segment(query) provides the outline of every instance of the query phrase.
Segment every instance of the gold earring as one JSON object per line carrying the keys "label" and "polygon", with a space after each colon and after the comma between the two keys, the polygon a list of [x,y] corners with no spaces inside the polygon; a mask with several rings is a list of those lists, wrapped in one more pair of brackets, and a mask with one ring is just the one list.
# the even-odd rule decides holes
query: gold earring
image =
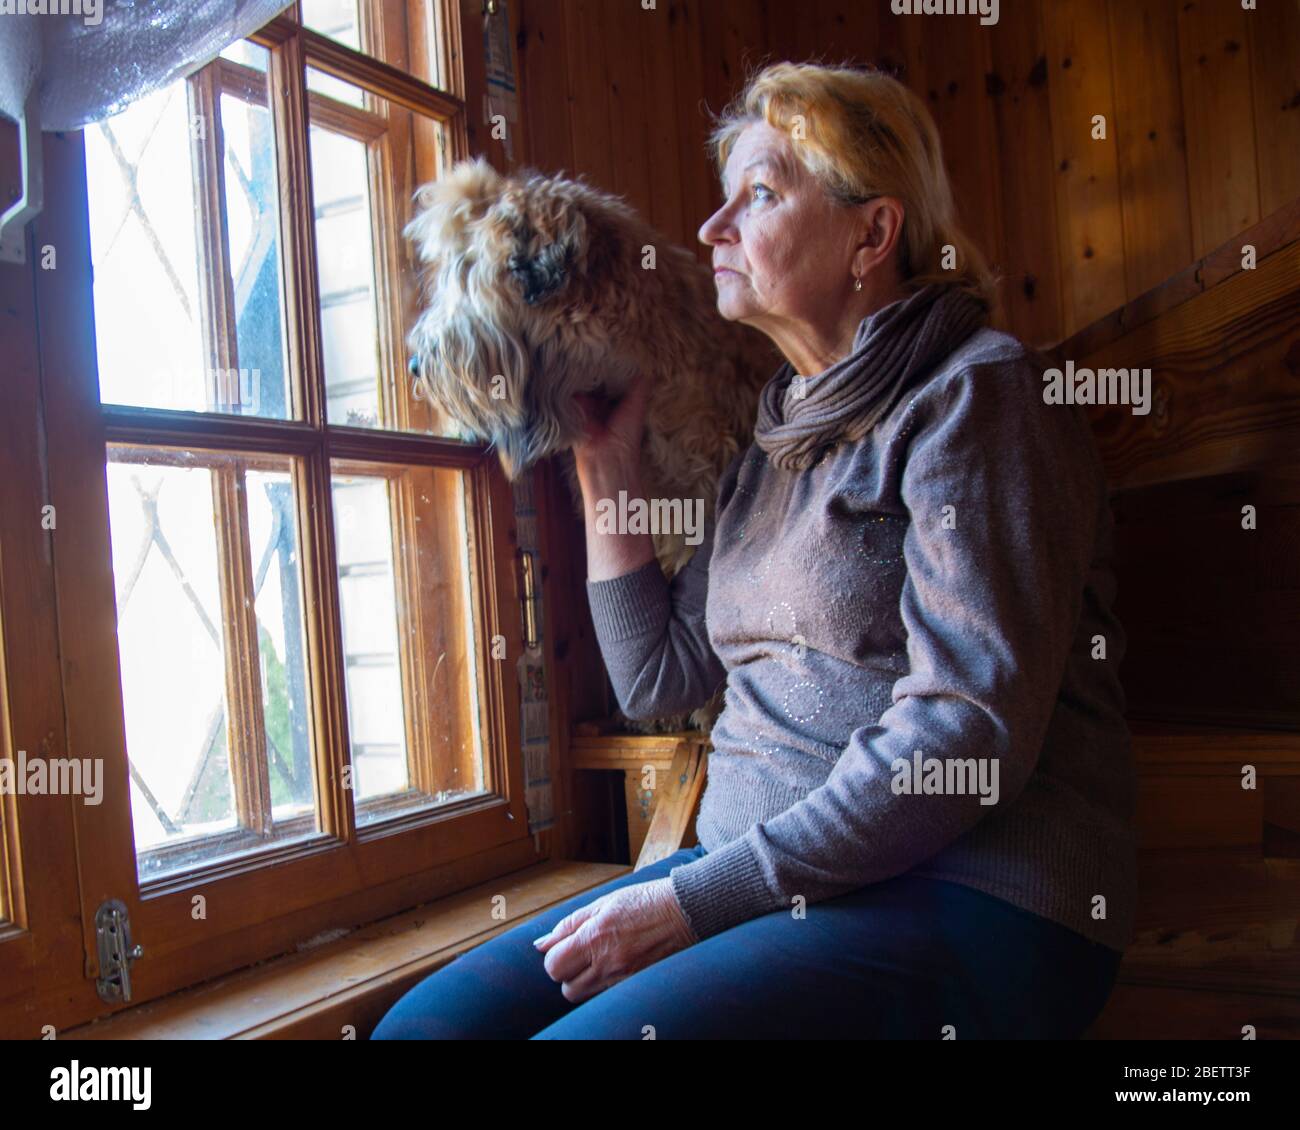
{"label": "gold earring", "polygon": [[855,276],[855,280],[854,291],[862,291],[862,283],[861,278]]}

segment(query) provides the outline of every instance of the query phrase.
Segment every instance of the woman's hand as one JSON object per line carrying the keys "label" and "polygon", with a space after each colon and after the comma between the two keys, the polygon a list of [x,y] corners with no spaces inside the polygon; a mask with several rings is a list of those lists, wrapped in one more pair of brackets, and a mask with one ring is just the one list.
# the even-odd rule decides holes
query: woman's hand
{"label": "woman's hand", "polygon": [[678,903],[669,878],[622,887],[577,910],[557,923],[550,933],[533,943],[545,956],[544,968],[552,979],[561,982],[562,995],[572,1003],[580,1003],[651,964],[698,941]]}
{"label": "woman's hand", "polygon": [[650,384],[649,378],[643,372],[630,384],[621,400],[613,403],[591,394],[580,394],[574,397],[584,414],[584,436],[572,446],[578,466],[615,463],[624,466],[639,466],[642,436],[644,431]]}

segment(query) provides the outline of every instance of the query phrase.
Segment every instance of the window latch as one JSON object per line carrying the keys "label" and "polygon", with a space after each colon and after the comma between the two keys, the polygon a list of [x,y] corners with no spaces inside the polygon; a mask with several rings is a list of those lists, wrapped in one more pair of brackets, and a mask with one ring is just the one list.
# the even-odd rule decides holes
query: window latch
{"label": "window latch", "polygon": [[121,900],[113,899],[105,902],[98,908],[95,918],[97,949],[100,974],[96,982],[99,998],[106,1002],[128,1002],[132,999],[130,975],[130,964],[143,956],[143,946],[131,943],[129,918],[127,908]]}

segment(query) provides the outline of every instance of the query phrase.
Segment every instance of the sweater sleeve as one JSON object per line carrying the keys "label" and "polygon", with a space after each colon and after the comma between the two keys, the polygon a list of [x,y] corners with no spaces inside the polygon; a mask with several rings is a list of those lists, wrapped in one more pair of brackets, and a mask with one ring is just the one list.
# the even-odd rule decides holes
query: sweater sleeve
{"label": "sweater sleeve", "polygon": [[[911,518],[903,546],[907,572],[899,599],[910,670],[893,684],[892,704],[875,723],[856,727],[825,782],[791,807],[703,857],[670,872],[674,891],[697,936],[703,939],[763,913],[789,908],[797,895],[809,904],[905,873],[1014,802],[1035,769],[1078,623],[1101,503],[1105,501],[1104,479],[1085,417],[1077,408],[1044,404],[1036,367],[1022,359],[976,365],[940,379],[915,399],[916,426],[901,474],[900,494]],[[903,767],[910,781],[914,750],[923,761],[959,759],[975,769],[981,762],[996,788],[992,805],[978,791],[903,791]]]}
{"label": "sweater sleeve", "polygon": [[585,584],[598,643],[620,707],[630,719],[648,719],[691,711],[707,703],[727,674],[709,642],[705,620],[709,560],[713,545],[713,525],[711,521],[689,562],[668,582],[654,559],[626,575]]}

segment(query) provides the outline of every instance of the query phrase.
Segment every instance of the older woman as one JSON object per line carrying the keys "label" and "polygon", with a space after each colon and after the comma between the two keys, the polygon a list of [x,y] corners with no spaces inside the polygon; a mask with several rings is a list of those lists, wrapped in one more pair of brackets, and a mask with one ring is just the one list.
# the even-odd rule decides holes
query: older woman
{"label": "older woman", "polygon": [[559,906],[462,957],[408,994],[379,1026],[376,1037],[694,1038],[741,1037],[1077,1038],[1102,1009],[1132,930],[1135,899],[1132,762],[1117,672],[1125,637],[1112,613],[1111,522],[1102,468],[1080,409],[1044,402],[1039,361],[1017,341],[987,327],[991,281],[979,253],[958,228],[936,129],[923,104],[897,81],[870,71],[778,63],[755,76],[712,135],[726,200],[698,233],[712,249],[720,313],[764,331],[788,359],[763,390],[753,442],[722,475],[709,535],[670,585],[657,568],[649,535],[596,533],[597,500],[642,493],[638,470],[646,380],[606,415],[594,410],[576,459],[587,508],[588,593],[599,642],[622,708],[632,718],[696,709],[725,682],[725,709],[714,725],[696,846]]}

